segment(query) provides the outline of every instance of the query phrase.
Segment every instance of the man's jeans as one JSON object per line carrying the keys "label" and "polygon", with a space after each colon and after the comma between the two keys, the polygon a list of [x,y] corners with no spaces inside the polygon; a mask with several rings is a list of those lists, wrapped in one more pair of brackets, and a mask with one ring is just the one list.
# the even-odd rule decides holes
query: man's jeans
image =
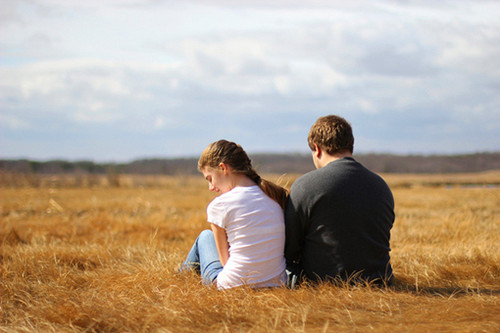
{"label": "man's jeans", "polygon": [[213,284],[220,272],[222,271],[223,267],[220,261],[213,233],[211,230],[203,230],[196,240],[185,261],[182,265],[180,269],[181,272],[186,270],[193,269],[200,273],[203,283],[208,285]]}

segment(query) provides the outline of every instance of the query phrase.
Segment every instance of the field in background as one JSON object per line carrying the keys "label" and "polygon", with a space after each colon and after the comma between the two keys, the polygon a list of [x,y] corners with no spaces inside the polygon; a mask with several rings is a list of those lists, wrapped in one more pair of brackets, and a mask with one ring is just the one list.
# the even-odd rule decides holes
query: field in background
{"label": "field in background", "polygon": [[[396,220],[392,235],[392,259],[396,281],[390,288],[325,284],[290,290],[283,288],[256,291],[244,287],[222,292],[202,285],[195,274],[180,275],[175,272],[200,231],[208,227],[205,221],[205,207],[213,197],[202,177],[169,177],[110,175],[90,178],[69,176],[39,176],[1,175],[0,270],[0,332],[125,332],[276,331],[290,332],[319,331],[397,331],[414,332],[429,331],[500,332],[500,171],[483,173],[454,175],[383,175],[393,190],[396,202]],[[295,175],[280,178],[280,183],[291,185]]]}

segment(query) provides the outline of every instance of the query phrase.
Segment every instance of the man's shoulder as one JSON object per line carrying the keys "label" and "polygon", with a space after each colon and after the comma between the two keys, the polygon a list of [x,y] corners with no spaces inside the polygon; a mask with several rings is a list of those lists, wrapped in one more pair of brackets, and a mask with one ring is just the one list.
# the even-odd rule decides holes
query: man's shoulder
{"label": "man's shoulder", "polygon": [[296,198],[304,196],[311,196],[312,193],[317,193],[320,187],[321,187],[325,180],[324,170],[320,169],[316,169],[305,174],[296,179],[292,185],[290,191],[290,195]]}
{"label": "man's shoulder", "polygon": [[321,178],[321,174],[319,171],[322,169],[317,169],[306,173],[302,175],[298,178],[295,181],[292,186],[293,188],[293,185],[298,186],[304,186],[316,181],[317,180]]}
{"label": "man's shoulder", "polygon": [[367,171],[361,164],[352,158],[343,158],[334,161],[319,169],[308,172],[297,179],[292,186],[292,191],[300,189],[306,190],[322,188],[330,188],[340,181],[344,182],[354,177],[360,170]]}

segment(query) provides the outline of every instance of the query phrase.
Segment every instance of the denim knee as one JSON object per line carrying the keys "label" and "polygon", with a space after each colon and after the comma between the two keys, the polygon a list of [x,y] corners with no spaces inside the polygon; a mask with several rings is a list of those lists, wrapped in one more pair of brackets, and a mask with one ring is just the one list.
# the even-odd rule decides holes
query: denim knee
{"label": "denim knee", "polygon": [[203,230],[198,237],[198,241],[202,241],[201,242],[205,241],[205,239],[210,238],[214,238],[214,236],[212,230],[206,229],[207,230]]}

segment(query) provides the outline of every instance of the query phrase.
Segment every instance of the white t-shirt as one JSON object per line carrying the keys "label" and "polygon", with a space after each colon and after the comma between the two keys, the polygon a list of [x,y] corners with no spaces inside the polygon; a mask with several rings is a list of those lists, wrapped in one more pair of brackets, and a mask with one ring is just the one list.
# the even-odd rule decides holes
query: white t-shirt
{"label": "white t-shirt", "polygon": [[284,213],[280,206],[263,192],[258,185],[247,187],[237,187],[215,198],[207,207],[208,222],[212,223],[226,230],[229,246],[229,259],[217,278],[217,285],[219,289],[225,289],[247,284],[257,287],[267,287],[278,286],[286,281],[284,252],[285,236]]}

